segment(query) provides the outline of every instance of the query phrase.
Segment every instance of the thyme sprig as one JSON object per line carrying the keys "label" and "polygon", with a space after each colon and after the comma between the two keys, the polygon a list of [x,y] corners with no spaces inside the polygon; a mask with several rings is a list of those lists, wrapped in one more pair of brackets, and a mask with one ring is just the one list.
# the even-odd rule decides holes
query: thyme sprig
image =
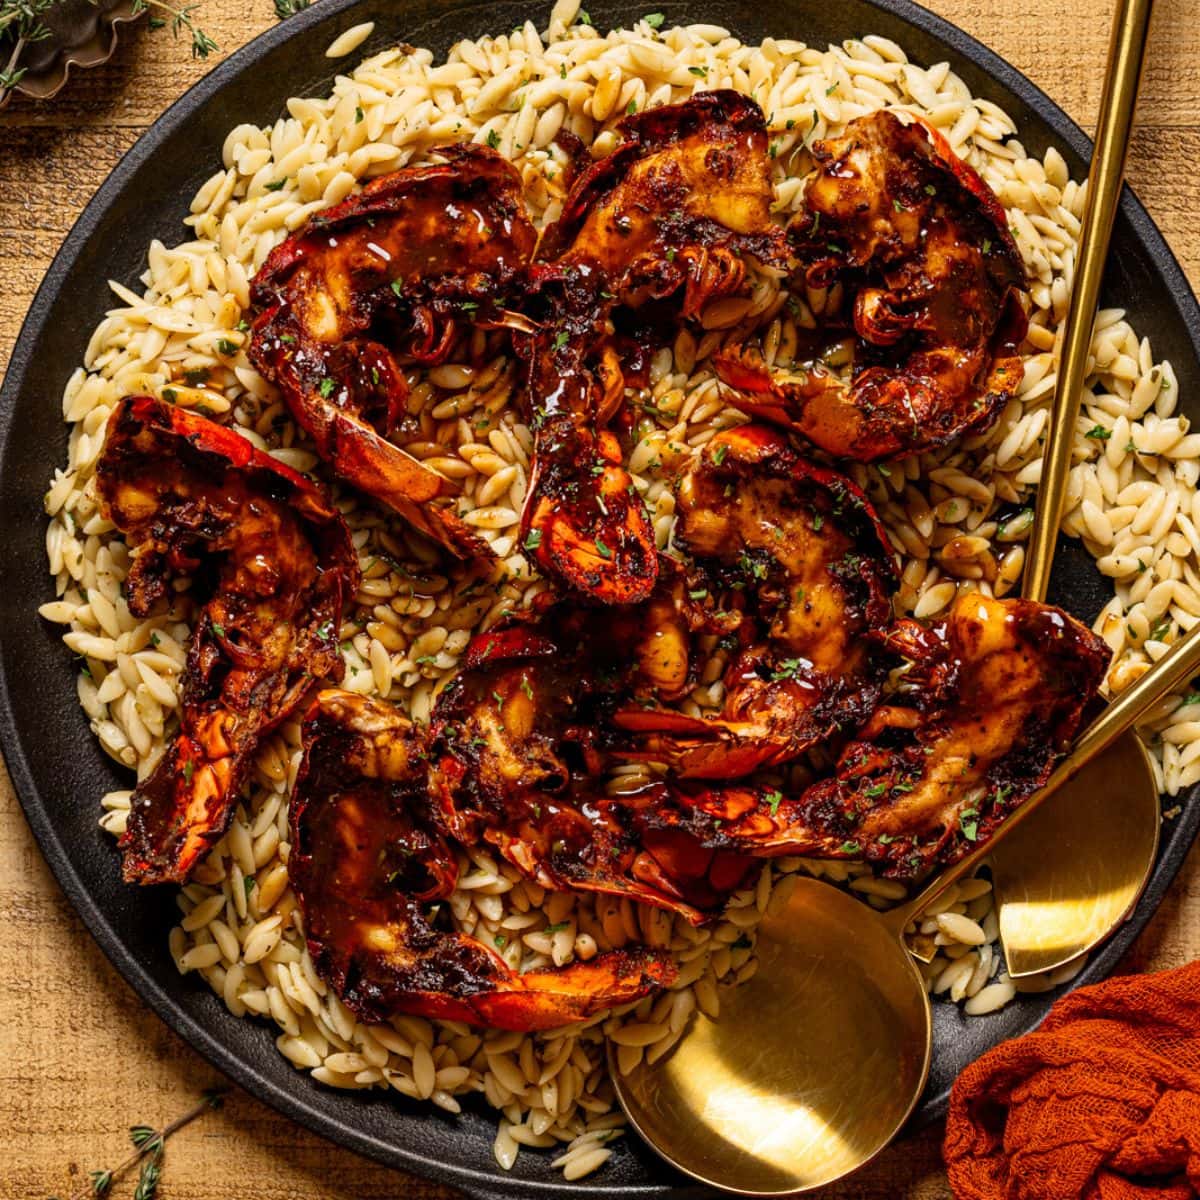
{"label": "thyme sprig", "polygon": [[[134,1152],[114,1168],[90,1171],[88,1184],[71,1195],[68,1200],[94,1200],[105,1197],[110,1193],[114,1182],[137,1164],[141,1164],[138,1181],[133,1194],[133,1200],[154,1200],[161,1175],[165,1144],[172,1135],[205,1113],[220,1108],[228,1088],[219,1087],[205,1090],[199,1104],[158,1131],[144,1124],[130,1126],[129,1133]],[[59,1200],[56,1196],[48,1200]]]}
{"label": "thyme sprig", "polygon": [[165,0],[133,0],[132,11],[135,15],[145,12],[151,13],[151,25],[155,20],[155,13],[162,14],[160,20],[169,22],[173,35],[178,38],[184,31],[190,36],[191,50],[193,58],[207,58],[208,54],[219,49],[217,43],[202,29],[195,24],[192,14],[198,6],[195,2],[177,7]]}

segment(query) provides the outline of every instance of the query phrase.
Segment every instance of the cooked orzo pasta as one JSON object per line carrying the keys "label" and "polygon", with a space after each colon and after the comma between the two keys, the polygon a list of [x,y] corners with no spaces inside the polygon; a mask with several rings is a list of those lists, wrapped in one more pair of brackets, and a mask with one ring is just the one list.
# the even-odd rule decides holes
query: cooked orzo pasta
{"label": "cooked orzo pasta", "polygon": [[[119,303],[96,330],[63,396],[70,457],[47,491],[47,547],[57,598],[41,608],[81,660],[77,694],[105,751],[141,778],[153,767],[175,715],[193,604],[185,586],[161,615],[136,621],[121,596],[129,553],[98,509],[92,477],[109,413],[123,394],[148,392],[235,423],[252,441],[303,472],[321,469],[278,396],[246,360],[248,281],[274,246],[315,212],[344,198],[364,180],[428,158],[439,145],[462,140],[490,143],[519,167],[534,217],[551,221],[563,202],[565,157],[554,137],[567,128],[601,155],[614,146],[619,117],[712,88],[733,88],[756,98],[769,120],[776,211],[782,221],[797,207],[813,141],[880,105],[923,114],[984,177],[1004,203],[1032,283],[1022,388],[990,433],[892,465],[850,469],[875,502],[904,561],[897,611],[934,618],[965,588],[1006,595],[1020,579],[1052,390],[1058,327],[1066,309],[1084,194],[1056,150],[1028,158],[1006,113],[971,94],[946,63],[918,67],[891,41],[873,36],[822,49],[779,38],[748,46],[713,24],[664,29],[657,14],[605,35],[584,20],[576,0],[559,0],[543,34],[530,22],[505,36],[460,42],[440,64],[428,50],[386,49],[337,79],[329,98],[294,98],[273,125],[239,124],[220,147],[221,165],[191,201],[188,241],[151,244],[140,291],[112,281]],[[462,1096],[479,1093],[500,1114],[494,1157],[510,1168],[521,1147],[560,1148],[553,1162],[572,1180],[602,1165],[621,1130],[604,1061],[611,1040],[621,1070],[665,1054],[697,1010],[716,1017],[722,989],[753,974],[755,928],[783,877],[804,870],[844,884],[877,908],[901,899],[904,888],[855,864],[787,859],[768,864],[710,929],[611,897],[546,892],[482,849],[467,853],[451,906],[460,928],[493,943],[513,967],[564,963],[637,941],[672,950],[681,970],[671,990],[585,1024],[534,1036],[403,1016],[379,1027],[360,1024],[313,971],[288,876],[288,799],[301,752],[294,720],[265,741],[229,832],[177,898],[182,916],[169,941],[179,971],[198,973],[237,1016],[253,1014],[274,1024],[280,1053],[325,1086],[392,1089],[457,1113]],[[362,562],[363,583],[340,631],[348,689],[388,697],[422,720],[472,635],[545,588],[516,543],[532,443],[516,397],[516,366],[494,334],[468,333],[445,364],[413,374],[410,407],[421,432],[408,451],[462,484],[459,512],[493,547],[501,567],[493,576],[447,559],[350,489],[335,490]],[[1107,687],[1119,692],[1200,617],[1200,438],[1179,413],[1175,375],[1117,309],[1096,319],[1090,387],[1079,422],[1064,530],[1081,539],[1114,589],[1095,626],[1115,652]],[[652,514],[659,547],[670,548],[674,513],[670,476],[718,430],[740,422],[709,366],[714,349],[757,328],[770,361],[785,364],[831,298],[816,291],[790,295],[766,272],[754,276],[748,299],[721,299],[654,359],[650,386],[627,396],[638,417],[628,466]],[[952,889],[922,923],[942,949],[925,971],[929,988],[979,1014],[1003,1006],[1017,989],[1004,973],[988,881],[972,878]],[[1173,696],[1159,706],[1152,745],[1160,786],[1171,796],[1200,779],[1200,708]],[[722,702],[722,653],[716,646],[688,705],[696,712]],[[102,827],[122,833],[131,792],[104,795]],[[334,41],[330,54],[349,53],[371,30],[359,25]],[[610,789],[637,786],[646,766],[615,771]],[[1023,987],[1051,987],[1079,965]]]}

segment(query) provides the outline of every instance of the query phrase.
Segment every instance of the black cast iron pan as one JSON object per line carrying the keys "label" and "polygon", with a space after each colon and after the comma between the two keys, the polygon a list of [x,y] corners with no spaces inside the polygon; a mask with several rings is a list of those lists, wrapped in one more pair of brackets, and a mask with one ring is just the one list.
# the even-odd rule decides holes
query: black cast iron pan
{"label": "black cast iron pan", "polygon": [[[491,1155],[495,1118],[479,1108],[452,1119],[395,1095],[335,1092],[314,1083],[279,1056],[264,1025],[233,1018],[205,986],[178,975],[165,946],[175,907],[158,894],[122,886],[113,842],[97,828],[97,796],[128,783],[99,749],[75,700],[72,657],[35,609],[52,595],[45,564],[42,496],[54,468],[64,460],[66,437],[58,397],[110,301],[108,277],[136,288],[151,237],[178,242],[191,195],[216,168],[225,134],[238,122],[271,123],[290,95],[325,94],[341,64],[323,57],[334,34],[358,21],[375,20],[377,29],[359,54],[402,40],[444,54],[455,40],[510,30],[532,12],[523,2],[465,4],[450,0],[327,0],[264,34],[229,58],[182,98],[131,149],[83,213],[48,271],[17,342],[0,398],[0,744],[28,820],[58,881],[107,955],[144,1000],[180,1035],[247,1090],[322,1135],[389,1165],[443,1180],[477,1197],[700,1197],[705,1189],[684,1182],[638,1144],[626,1142],[602,1172],[577,1184],[565,1184],[544,1155],[522,1154],[513,1173],[500,1172]],[[759,0],[592,0],[589,12],[601,29],[631,23],[651,6],[663,10],[668,24],[698,20],[724,25],[749,42],[771,34],[819,45],[873,32],[893,38],[919,63],[949,60],[976,95],[992,99],[1014,115],[1026,147],[1035,155],[1054,142],[1081,178],[1090,148],[1081,131],[1037,88],[980,44],[908,0],[779,0],[767,6]],[[1153,334],[1155,354],[1172,359],[1188,416],[1200,420],[1200,310],[1172,253],[1136,198],[1126,193],[1116,228],[1104,302],[1128,308],[1138,329]],[[935,1064],[918,1120],[941,1114],[953,1076],[989,1046],[1035,1027],[1054,997],[1025,998],[994,1015],[967,1019],[949,1005],[935,1005]],[[1200,802],[1183,797],[1183,815],[1166,826],[1158,867],[1132,919],[1086,966],[1073,985],[1096,981],[1109,972],[1162,899],[1200,825]],[[1090,620],[1111,592],[1080,547],[1063,544],[1051,598]]]}

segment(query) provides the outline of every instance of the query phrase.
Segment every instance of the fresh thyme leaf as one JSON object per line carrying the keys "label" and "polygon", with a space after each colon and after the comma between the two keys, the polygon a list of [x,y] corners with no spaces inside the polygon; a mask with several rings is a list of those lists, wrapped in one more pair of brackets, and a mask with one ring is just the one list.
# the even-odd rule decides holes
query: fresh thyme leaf
{"label": "fresh thyme leaf", "polygon": [[217,43],[201,28],[196,25],[192,16],[198,5],[194,3],[176,7],[165,0],[133,0],[131,11],[134,16],[145,12],[167,14],[172,33],[177,39],[183,32],[189,36],[192,58],[206,58],[211,52],[219,49]]}
{"label": "fresh thyme leaf", "polygon": [[156,1193],[161,1174],[161,1147],[157,1154],[150,1157],[143,1163],[136,1188],[133,1194],[133,1200],[152,1200]]}

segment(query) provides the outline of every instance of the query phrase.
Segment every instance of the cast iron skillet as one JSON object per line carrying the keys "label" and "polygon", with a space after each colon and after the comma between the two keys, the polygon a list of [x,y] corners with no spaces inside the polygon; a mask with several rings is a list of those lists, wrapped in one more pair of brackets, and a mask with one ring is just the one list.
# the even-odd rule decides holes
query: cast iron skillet
{"label": "cast iron skillet", "polygon": [[[452,1119],[389,1094],[333,1092],[310,1081],[280,1057],[264,1024],[233,1018],[204,984],[178,976],[165,946],[175,909],[163,893],[123,887],[113,842],[97,828],[97,796],[129,782],[99,749],[76,702],[72,658],[35,608],[52,596],[44,559],[43,491],[66,451],[59,396],[111,298],[104,281],[111,277],[136,288],[150,238],[179,241],[190,197],[217,166],[224,136],[236,123],[271,123],[292,94],[323,94],[344,64],[323,57],[333,35],[357,21],[374,20],[377,27],[361,54],[401,40],[444,54],[456,39],[510,30],[530,13],[529,5],[509,0],[479,5],[440,0],[328,0],[269,31],[229,58],[183,97],[130,150],[75,224],[39,290],[18,341],[0,397],[0,560],[0,744],[28,819],[58,881],[107,955],[144,1000],[212,1063],[263,1100],[319,1133],[379,1161],[451,1183],[478,1197],[700,1197],[705,1190],[684,1183],[643,1147],[626,1142],[598,1177],[566,1185],[543,1154],[523,1154],[511,1175],[499,1171],[491,1155],[495,1118],[478,1108]],[[643,0],[589,0],[592,18],[601,29],[630,23],[650,7],[662,9],[669,24],[697,20],[722,24],[744,38],[795,37],[816,45],[873,32],[893,38],[919,63],[948,60],[976,94],[996,101],[1015,117],[1025,146],[1038,156],[1053,141],[1080,177],[1091,147],[1079,129],[1037,88],[978,43],[908,0],[841,0],[836,6],[808,0]],[[1155,353],[1173,361],[1189,416],[1200,419],[1200,310],[1174,257],[1137,199],[1126,193],[1115,233],[1105,302],[1129,308],[1139,330],[1153,333]],[[1053,997],[1022,999],[991,1017],[965,1019],[952,1006],[935,1005],[935,1056],[929,1088],[917,1119],[929,1120],[943,1112],[950,1083],[960,1069],[997,1041],[1028,1031],[1040,1021]],[[1200,804],[1189,796],[1178,819],[1167,824],[1158,868],[1133,917],[1076,979],[1076,985],[1104,978],[1160,902],[1200,824]],[[1056,577],[1056,601],[1091,620],[1110,592],[1081,549],[1063,544]],[[549,3],[536,7],[536,20],[545,20]]]}

